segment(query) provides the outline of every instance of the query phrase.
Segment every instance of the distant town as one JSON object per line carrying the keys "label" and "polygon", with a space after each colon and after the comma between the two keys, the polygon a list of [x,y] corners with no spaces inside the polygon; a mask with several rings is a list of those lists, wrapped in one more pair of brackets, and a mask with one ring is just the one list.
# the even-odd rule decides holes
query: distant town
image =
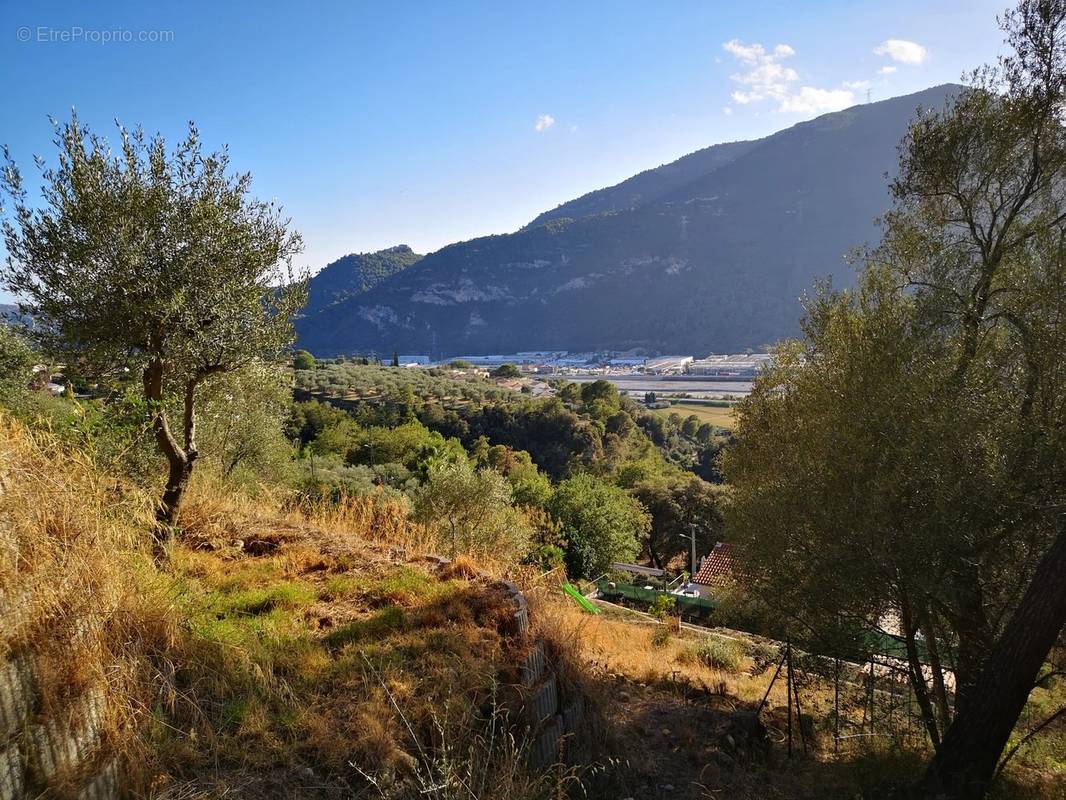
{"label": "distant town", "polygon": [[604,374],[684,375],[712,377],[722,380],[731,379],[749,381],[772,359],[768,353],[751,353],[720,355],[712,354],[703,358],[681,355],[643,357],[607,352],[572,353],[568,351],[524,351],[510,354],[459,356],[434,363],[428,355],[397,355],[399,366],[434,366],[463,361],[473,366],[491,368],[513,363],[524,371],[539,374],[599,373]]}
{"label": "distant town", "polygon": [[769,353],[714,354],[699,358],[689,355],[672,355],[645,357],[608,352],[523,351],[510,354],[476,355],[461,356],[441,361],[432,361],[428,355],[396,355],[398,366],[415,368],[462,364],[479,369],[492,370],[506,364],[512,364],[528,376],[561,377],[577,382],[607,379],[629,396],[640,397],[652,393],[665,397],[687,397],[695,399],[727,399],[741,397],[749,393],[753,379],[773,359]]}

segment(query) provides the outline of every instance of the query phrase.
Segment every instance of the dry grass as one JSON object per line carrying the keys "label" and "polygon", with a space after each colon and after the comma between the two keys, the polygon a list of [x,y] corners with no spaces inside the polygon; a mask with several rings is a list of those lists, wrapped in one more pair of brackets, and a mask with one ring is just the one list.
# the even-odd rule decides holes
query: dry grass
{"label": "dry grass", "polygon": [[[539,783],[517,767],[517,746],[496,723],[497,741],[485,741],[484,727],[492,729],[500,676],[519,656],[509,630],[511,610],[499,590],[482,580],[474,563],[460,558],[444,569],[414,552],[424,541],[418,527],[408,523],[405,506],[385,497],[351,498],[335,507],[296,506],[272,515],[264,500],[233,496],[203,480],[193,488],[182,514],[183,532],[173,554],[172,570],[183,600],[181,614],[190,630],[184,662],[175,679],[180,691],[196,702],[181,706],[156,731],[155,748],[165,754],[169,772],[195,783],[214,760],[252,770],[312,768],[319,781],[343,794],[363,789],[384,797],[415,795],[444,771],[477,773],[478,781],[519,797],[534,796]],[[490,760],[470,757],[487,749],[493,753]],[[485,746],[475,751],[468,747],[475,739]]]}
{"label": "dry grass", "polygon": [[[458,560],[445,572],[412,553],[422,541],[402,505],[386,498],[353,499],[334,509],[281,507],[283,499],[261,490],[254,498],[230,492],[202,477],[191,492],[181,518],[184,527],[165,570],[155,568],[145,550],[152,521],[152,497],[104,474],[86,457],[0,417],[0,617],[0,659],[32,653],[42,685],[42,715],[59,716],[72,698],[91,687],[102,687],[109,698],[104,750],[122,754],[129,787],[152,797],[351,796],[361,790],[379,797],[547,798],[557,787],[523,769],[522,746],[497,711],[503,696],[499,677],[520,655],[509,628],[513,611],[470,561]],[[423,796],[422,789],[436,784],[450,788]]]}
{"label": "dry grass", "polygon": [[[88,457],[0,417],[0,659],[30,655],[38,666],[42,715],[61,715],[71,699],[98,686],[109,699],[104,738],[106,752],[121,754],[132,787],[158,798],[348,796],[521,799],[560,797],[571,776],[531,776],[522,765],[524,743],[498,712],[509,698],[499,676],[521,654],[506,630],[507,607],[478,574],[487,567],[502,574],[507,566],[459,558],[442,570],[416,554],[437,549],[428,531],[409,522],[405,505],[383,496],[348,499],[335,507],[286,505],[285,498],[262,489],[253,497],[232,492],[201,475],[183,512],[183,531],[168,569],[156,570],[144,550],[151,524],[152,497],[101,472]],[[660,754],[666,761],[646,760],[652,776],[692,763],[707,764],[707,736],[693,733],[692,713],[758,703],[771,673],[750,674],[751,658],[742,656],[736,670],[715,669],[697,656],[699,635],[655,625],[624,613],[587,616],[558,592],[558,576],[513,575],[527,590],[537,631],[545,638],[566,689],[589,697],[594,726],[622,726],[613,737],[628,759]],[[853,787],[921,765],[921,753],[893,750],[889,739],[854,746],[835,761],[823,738],[815,757],[787,770],[700,776],[710,796],[763,797],[817,796],[822,786]],[[831,706],[831,687],[813,680],[804,687],[804,710],[823,726]],[[786,689],[779,681],[770,698],[769,721],[779,727]],[[1062,786],[1041,772],[1031,782],[1036,798]],[[597,717],[597,708],[621,711],[610,719]],[[659,742],[666,724],[679,735]]]}
{"label": "dry grass", "polygon": [[[153,571],[140,546],[151,520],[151,505],[140,492],[99,472],[88,456],[68,449],[46,434],[33,435],[0,413],[0,632],[0,659],[17,658],[32,663],[36,673],[38,712],[44,718],[63,719],[72,701],[90,691],[101,691],[106,701],[101,760],[113,751],[123,755],[135,778],[142,778],[151,758],[139,735],[158,698],[159,677],[165,654],[180,635],[171,599],[152,578]],[[63,775],[51,789],[62,791]]]}
{"label": "dry grass", "polygon": [[[669,626],[634,616],[627,618],[609,613],[596,616],[587,614],[555,592],[543,589],[529,593],[538,598],[535,616],[541,629],[548,632],[576,654],[594,671],[621,676],[632,682],[648,685],[687,685],[718,694],[726,694],[742,702],[759,702],[769,683],[770,674],[751,675],[752,659],[746,654],[749,648],[744,642],[734,645],[741,654],[736,671],[713,668],[698,656],[698,648],[704,636],[686,631],[672,632],[663,643],[660,631],[669,630]],[[785,687],[779,681],[770,697],[772,703],[785,704]]]}

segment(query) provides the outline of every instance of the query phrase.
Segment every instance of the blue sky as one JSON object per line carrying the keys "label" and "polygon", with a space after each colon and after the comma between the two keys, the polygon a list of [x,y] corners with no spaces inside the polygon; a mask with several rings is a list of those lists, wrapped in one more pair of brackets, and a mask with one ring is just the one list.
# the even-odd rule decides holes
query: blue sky
{"label": "blue sky", "polygon": [[372,250],[402,242],[426,253],[450,242],[517,229],[542,210],[715,142],[761,136],[836,107],[898,95],[959,78],[963,71],[999,54],[1001,38],[994,19],[1006,0],[895,0],[891,2],[465,2],[329,2],[35,3],[1,0],[0,51],[5,97],[0,106],[0,139],[30,174],[33,155],[51,156],[49,115],[64,118],[73,106],[90,126],[113,132],[113,119],[176,137],[188,119],[196,121],[209,144],[229,143],[237,167],[253,171],[256,195],[281,199],[307,242],[302,264],[314,269],[347,252]]}

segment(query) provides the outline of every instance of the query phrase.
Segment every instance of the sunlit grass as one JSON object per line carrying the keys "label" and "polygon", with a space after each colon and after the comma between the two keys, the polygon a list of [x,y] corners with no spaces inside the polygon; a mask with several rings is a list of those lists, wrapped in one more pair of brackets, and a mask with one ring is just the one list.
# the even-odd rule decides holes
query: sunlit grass
{"label": "sunlit grass", "polygon": [[677,413],[683,418],[694,415],[703,423],[710,423],[721,428],[732,429],[735,424],[735,412],[733,408],[729,407],[714,406],[697,402],[679,402],[668,408],[654,409],[654,413],[668,418],[672,413]]}

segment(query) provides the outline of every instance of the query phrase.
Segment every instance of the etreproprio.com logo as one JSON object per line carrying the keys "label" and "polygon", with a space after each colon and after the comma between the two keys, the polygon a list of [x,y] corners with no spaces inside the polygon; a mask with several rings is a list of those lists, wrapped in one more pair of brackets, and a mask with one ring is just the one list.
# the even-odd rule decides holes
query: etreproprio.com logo
{"label": "etreproprio.com logo", "polygon": [[166,43],[174,41],[174,31],[168,30],[97,29],[78,26],[62,27],[41,26],[33,27],[24,26],[17,29],[16,37],[19,42],[50,43],[78,43],[101,44],[128,43]]}

